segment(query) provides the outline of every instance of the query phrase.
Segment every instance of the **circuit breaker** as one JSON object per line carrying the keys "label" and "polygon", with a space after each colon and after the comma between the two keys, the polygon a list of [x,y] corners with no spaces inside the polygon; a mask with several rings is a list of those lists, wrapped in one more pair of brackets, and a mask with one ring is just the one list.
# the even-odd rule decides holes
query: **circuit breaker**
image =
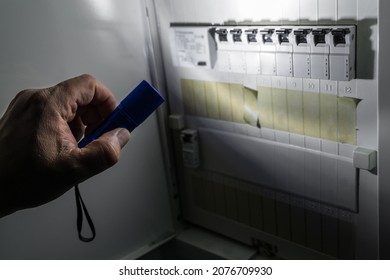
{"label": "circuit breaker", "polygon": [[[331,40],[332,39],[331,34],[329,28],[317,28],[312,30],[312,36],[313,40],[310,54],[311,56],[311,77],[315,79],[320,79],[329,80],[329,70],[330,66],[329,60]],[[338,79],[343,80],[341,75]],[[337,73],[334,77],[337,78]]]}
{"label": "circuit breaker", "polygon": [[335,28],[330,31],[331,35],[330,50],[330,80],[341,80],[346,81],[355,78],[355,28],[351,27],[341,27],[339,28]]}
{"label": "circuit breaker", "polygon": [[307,28],[299,28],[294,30],[294,36],[293,65],[293,76],[297,78],[311,78],[311,58],[310,54],[312,43],[311,36],[309,36],[311,30]]}
{"label": "circuit breaker", "polygon": [[198,26],[192,27],[184,26],[172,26],[172,47],[174,63],[176,66],[214,69],[223,72],[247,74],[259,74],[263,75],[339,81],[348,81],[355,78],[356,26],[349,26]]}
{"label": "circuit breaker", "polygon": [[293,37],[291,31],[293,30],[289,28],[276,29],[277,40],[276,47],[276,66],[277,76],[282,76],[293,77]]}

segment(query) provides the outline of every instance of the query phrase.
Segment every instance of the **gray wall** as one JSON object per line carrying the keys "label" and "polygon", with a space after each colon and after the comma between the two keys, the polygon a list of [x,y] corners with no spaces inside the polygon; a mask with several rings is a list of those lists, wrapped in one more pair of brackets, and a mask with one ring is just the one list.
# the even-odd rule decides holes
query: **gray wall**
{"label": "gray wall", "polygon": [[[149,73],[145,51],[144,14],[141,0],[124,1],[118,0],[75,0],[67,1],[55,0],[19,1],[6,0],[0,2],[0,114],[2,114],[10,101],[17,92],[25,88],[40,87],[57,83],[64,79],[84,73],[89,73],[95,76],[109,87],[119,100],[142,79],[149,79]],[[104,173],[89,180],[81,185],[81,190],[97,229],[97,237],[94,242],[87,244],[78,241],[76,230],[76,214],[73,190],[53,202],[37,208],[18,212],[0,220],[0,259],[103,259],[120,258],[163,235],[172,229],[167,196],[167,186],[156,118],[154,114],[143,125],[133,132],[132,138],[124,150],[119,164]]]}

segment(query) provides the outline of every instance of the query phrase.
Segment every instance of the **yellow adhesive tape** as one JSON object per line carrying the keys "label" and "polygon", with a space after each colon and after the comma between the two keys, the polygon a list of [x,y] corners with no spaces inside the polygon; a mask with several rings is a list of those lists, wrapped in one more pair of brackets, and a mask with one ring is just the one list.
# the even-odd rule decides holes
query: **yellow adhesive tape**
{"label": "yellow adhesive tape", "polygon": [[338,97],[334,95],[290,90],[266,87],[259,87],[257,91],[247,88],[240,84],[214,82],[182,79],[181,83],[185,113],[187,114],[240,123],[280,130],[303,135],[320,138],[343,143],[356,144],[356,110],[360,100],[355,98],[343,97]]}
{"label": "yellow adhesive tape", "polygon": [[245,122],[253,126],[258,126],[258,116],[259,114],[257,106],[257,91],[244,87],[244,118]]}

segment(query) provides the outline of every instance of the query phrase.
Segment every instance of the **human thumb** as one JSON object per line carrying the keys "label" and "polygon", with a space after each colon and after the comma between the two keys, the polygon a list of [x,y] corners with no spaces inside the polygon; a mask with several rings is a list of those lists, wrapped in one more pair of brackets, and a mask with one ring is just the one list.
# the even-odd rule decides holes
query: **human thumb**
{"label": "human thumb", "polygon": [[122,128],[118,128],[108,132],[104,134],[84,147],[79,150],[78,157],[80,172],[81,181],[86,179],[103,171],[112,166],[119,161],[121,150],[130,139],[130,132],[126,129]]}

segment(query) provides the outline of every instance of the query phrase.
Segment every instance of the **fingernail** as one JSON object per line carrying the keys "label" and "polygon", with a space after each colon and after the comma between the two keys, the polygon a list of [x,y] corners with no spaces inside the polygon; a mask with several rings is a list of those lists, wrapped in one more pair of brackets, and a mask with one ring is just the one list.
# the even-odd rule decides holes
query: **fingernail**
{"label": "fingernail", "polygon": [[130,139],[130,132],[126,129],[123,128],[121,129],[117,132],[117,137],[119,141],[121,147],[122,149],[125,145]]}

